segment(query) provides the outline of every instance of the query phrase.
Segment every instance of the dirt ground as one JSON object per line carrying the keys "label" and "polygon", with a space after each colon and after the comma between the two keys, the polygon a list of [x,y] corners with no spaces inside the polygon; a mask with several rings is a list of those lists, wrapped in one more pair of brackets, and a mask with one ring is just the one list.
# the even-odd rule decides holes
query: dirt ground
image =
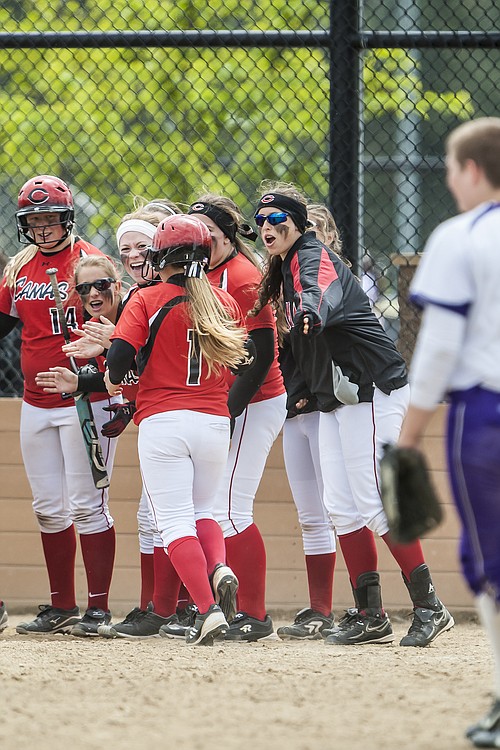
{"label": "dirt ground", "polygon": [[[427,750],[430,746],[456,750],[472,747],[463,737],[463,730],[481,716],[490,705],[492,680],[488,647],[481,627],[464,616],[454,628],[425,649],[402,648],[397,645],[335,647],[319,642],[244,644],[219,643],[212,647],[188,647],[184,643],[163,638],[137,642],[57,636],[48,637],[16,635],[14,625],[31,617],[14,615],[0,639],[0,748],[7,750],[29,747],[69,747],[73,750],[100,748],[123,750],[151,747],[153,743],[190,750],[218,750],[224,747],[258,748],[262,750],[325,750],[344,747]],[[397,644],[409,625],[403,618],[392,617]]]}

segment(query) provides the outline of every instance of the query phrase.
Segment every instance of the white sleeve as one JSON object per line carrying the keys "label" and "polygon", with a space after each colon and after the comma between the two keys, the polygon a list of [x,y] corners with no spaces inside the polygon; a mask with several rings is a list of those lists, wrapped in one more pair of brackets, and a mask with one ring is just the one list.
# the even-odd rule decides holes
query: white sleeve
{"label": "white sleeve", "polygon": [[463,313],[474,297],[474,285],[470,267],[470,256],[471,250],[468,232],[464,226],[463,217],[460,216],[443,223],[434,231],[427,242],[425,250],[410,287],[410,299],[421,307],[425,307],[429,303],[458,310]]}
{"label": "white sleeve", "polygon": [[444,307],[429,304],[425,309],[410,369],[411,404],[422,409],[433,410],[446,394],[451,377],[460,354],[467,324],[467,320],[464,316]]}

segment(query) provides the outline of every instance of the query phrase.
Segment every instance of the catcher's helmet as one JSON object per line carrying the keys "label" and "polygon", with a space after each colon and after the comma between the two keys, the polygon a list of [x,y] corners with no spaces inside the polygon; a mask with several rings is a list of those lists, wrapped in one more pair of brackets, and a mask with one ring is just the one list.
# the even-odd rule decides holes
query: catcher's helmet
{"label": "catcher's helmet", "polygon": [[209,263],[211,248],[211,235],[207,226],[197,217],[181,214],[168,217],[159,224],[155,234],[146,259],[151,265],[155,272],[159,272],[168,265],[176,265],[185,266],[194,262],[205,266]]}
{"label": "catcher's helmet", "polygon": [[74,221],[74,205],[71,191],[64,181],[57,177],[49,175],[41,175],[28,180],[21,189],[18,196],[18,209],[16,213],[16,218],[19,241],[33,243],[33,236],[27,222],[27,216],[38,213],[54,213],[59,214],[58,221],[66,230],[65,238],[69,235],[73,227]]}

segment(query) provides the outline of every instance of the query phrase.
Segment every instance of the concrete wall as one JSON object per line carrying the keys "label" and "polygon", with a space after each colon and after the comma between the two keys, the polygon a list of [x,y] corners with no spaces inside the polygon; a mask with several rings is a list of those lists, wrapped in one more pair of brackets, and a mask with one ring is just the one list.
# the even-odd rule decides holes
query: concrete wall
{"label": "concrete wall", "polygon": [[[17,399],[0,399],[0,597],[7,602],[10,611],[33,610],[35,604],[48,602],[48,584],[37,525],[32,512],[30,492],[21,458],[18,429],[21,402]],[[283,466],[281,436],[271,452],[256,501],[255,518],[265,538],[268,557],[267,602],[270,610],[295,611],[308,604],[306,579],[301,541],[297,518]],[[137,605],[140,581],[136,518],[140,486],[136,445],[137,429],[130,425],[120,438],[110,496],[110,508],[115,519],[117,534],[117,558],[111,593],[111,608],[122,613]],[[444,506],[445,522],[422,544],[440,596],[452,610],[473,610],[473,602],[460,576],[457,558],[458,521],[449,497],[442,440],[444,411],[440,410],[432,422],[425,441],[425,447]],[[406,591],[399,572],[384,544],[379,542],[384,604],[388,610],[411,609]],[[343,560],[339,554],[334,590],[334,611],[341,614],[343,608],[353,603]],[[85,576],[79,552],[76,572],[79,603],[84,607],[86,602]]]}

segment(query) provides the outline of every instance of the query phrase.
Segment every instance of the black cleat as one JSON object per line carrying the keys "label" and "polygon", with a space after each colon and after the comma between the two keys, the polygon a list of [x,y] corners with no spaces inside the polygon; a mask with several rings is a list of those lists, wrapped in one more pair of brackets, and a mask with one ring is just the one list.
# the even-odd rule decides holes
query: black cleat
{"label": "black cleat", "polygon": [[400,644],[402,646],[425,647],[433,641],[441,634],[451,629],[455,624],[453,618],[443,604],[438,611],[430,609],[418,607],[414,607],[413,621],[406,635],[401,639]]}
{"label": "black cleat", "polygon": [[185,638],[188,645],[212,645],[215,639],[225,634],[229,627],[221,608],[216,604],[212,604],[206,613],[202,614],[198,612],[196,616],[194,626],[190,627],[187,632]]}
{"label": "black cleat", "polygon": [[394,636],[391,624],[387,614],[377,613],[371,614],[353,609],[349,609],[339,623],[339,625],[330,632],[325,639],[325,643],[329,645],[353,645],[369,643],[389,643],[394,640]]}
{"label": "black cleat", "polygon": [[326,616],[309,608],[306,608],[297,613],[293,625],[282,626],[277,629],[277,635],[283,640],[295,640],[299,639],[306,640],[320,640],[323,636],[323,631],[327,629],[330,630],[334,627],[334,619],[333,614]]}
{"label": "black cleat", "polygon": [[78,606],[70,610],[65,610],[53,607],[48,605],[39,605],[39,613],[32,622],[24,623],[20,623],[16,628],[16,632],[20,634],[44,634],[69,633],[74,625],[78,623],[80,619],[80,612]]}
{"label": "black cleat", "polygon": [[268,614],[263,621],[254,618],[243,612],[238,612],[232,622],[230,623],[229,628],[225,636],[225,640],[229,641],[244,642],[255,642],[267,640],[277,640],[277,636],[274,632],[272,620]]}
{"label": "black cleat", "polygon": [[157,615],[154,611],[153,603],[150,602],[146,611],[136,607],[128,614],[123,622],[112,625],[100,625],[98,628],[98,635],[107,638],[115,638],[142,639],[159,637],[159,633],[160,627],[168,621],[173,615],[167,618]]}
{"label": "black cleat", "polygon": [[330,635],[339,631],[340,630],[346,630],[350,628],[354,624],[358,618],[358,614],[359,610],[355,608],[350,608],[344,612],[344,615],[340,619],[337,624],[338,625],[333,624],[332,628],[325,628],[322,632],[322,637],[325,639]]}
{"label": "black cleat", "polygon": [[500,698],[494,701],[489,713],[478,722],[467,729],[464,736],[469,739],[476,747],[500,747]]}
{"label": "black cleat", "polygon": [[189,626],[193,626],[198,609],[194,603],[189,603],[186,607],[181,609],[177,608],[176,612],[180,624],[187,627]]}
{"label": "black cleat", "polygon": [[159,633],[160,637],[177,638],[181,638],[186,639],[186,635],[189,629],[194,626],[194,620],[192,625],[182,624],[180,622],[177,613],[167,618],[168,622],[164,623],[160,628]]}
{"label": "black cleat", "polygon": [[71,635],[81,637],[98,637],[98,627],[102,625],[109,625],[111,618],[111,614],[109,610],[104,610],[98,607],[89,607],[86,611],[81,620],[71,628]]}
{"label": "black cleat", "polygon": [[193,604],[189,604],[184,609],[177,609],[176,614],[171,616],[168,623],[162,625],[159,632],[161,637],[178,638],[185,638],[188,630],[194,626],[196,616],[198,612],[197,606]]}

